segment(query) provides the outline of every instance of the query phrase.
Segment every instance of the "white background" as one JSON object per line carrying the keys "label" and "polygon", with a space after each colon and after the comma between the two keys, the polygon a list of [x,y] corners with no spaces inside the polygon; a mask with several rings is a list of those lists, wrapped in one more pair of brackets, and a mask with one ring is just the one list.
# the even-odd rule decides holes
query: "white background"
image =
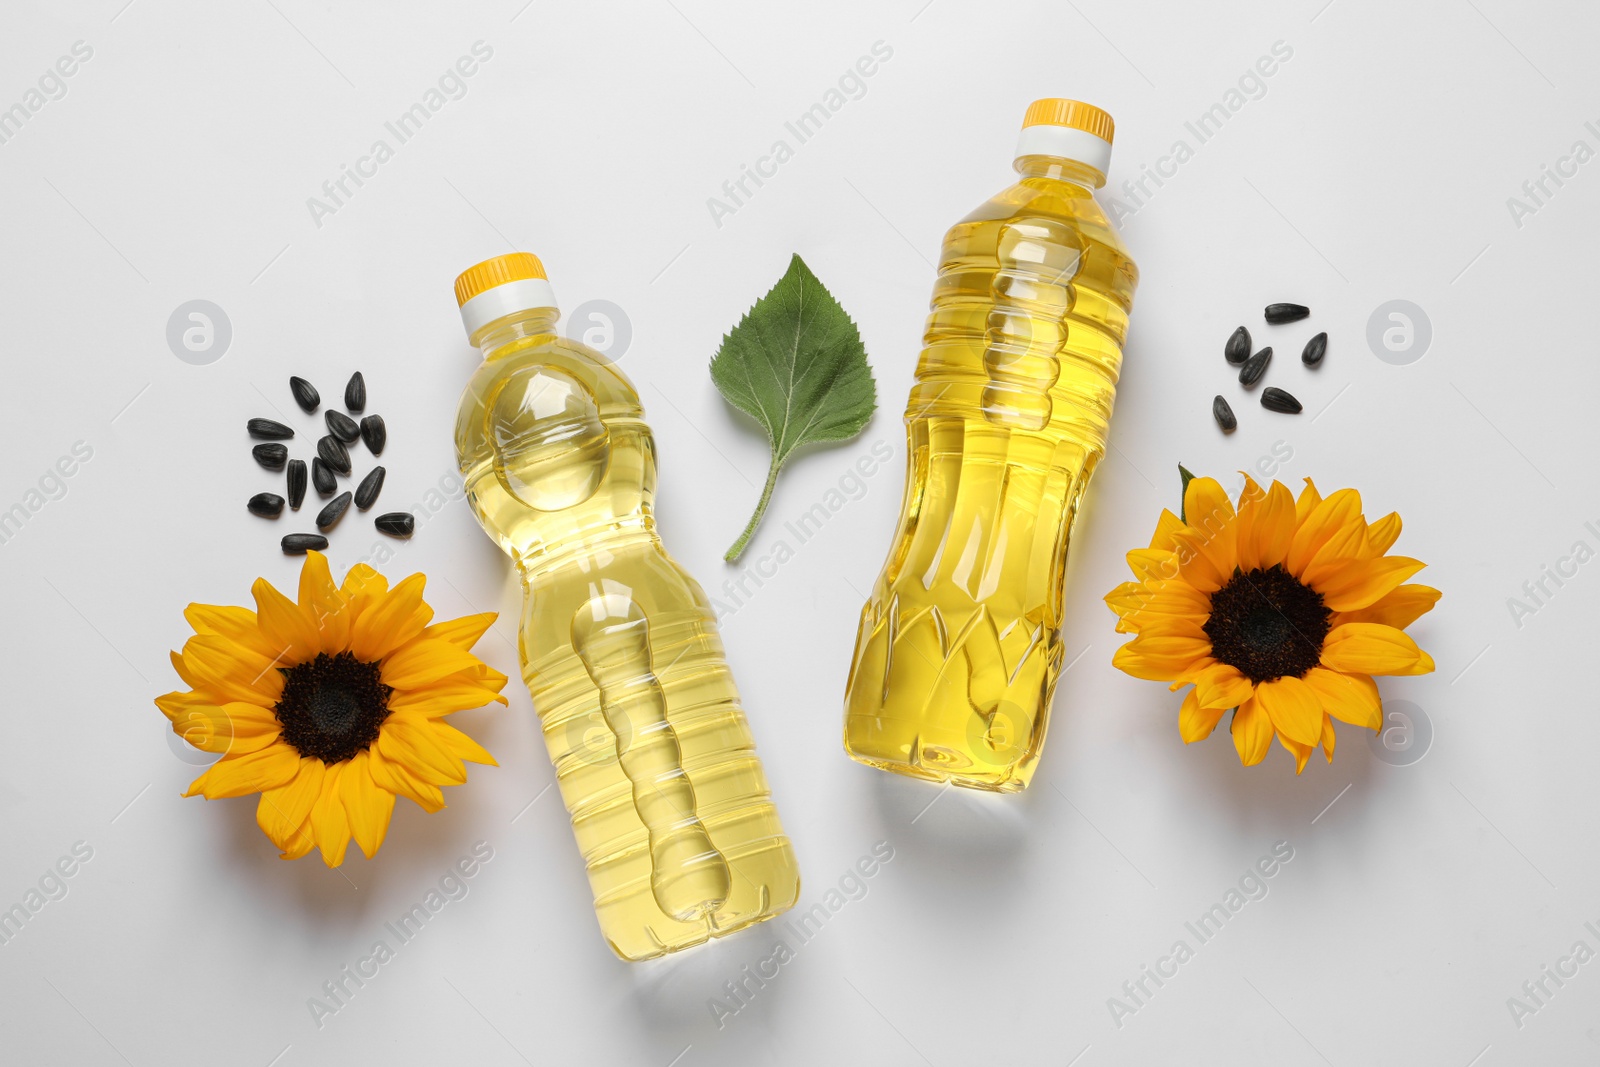
{"label": "white background", "polygon": [[[638,1],[622,4],[105,1],[6,5],[0,30],[0,107],[10,106],[80,39],[94,54],[0,151],[0,340],[5,360],[0,510],[19,502],[78,440],[94,453],[0,550],[3,651],[0,907],[17,903],[78,840],[94,855],[0,953],[4,1061],[31,1064],[668,1063],[1570,1065],[1600,1059],[1600,962],[1589,962],[1518,1026],[1506,1001],[1600,925],[1593,637],[1600,563],[1590,563],[1517,625],[1507,601],[1582,540],[1597,549],[1593,234],[1600,217],[1600,162],[1581,169],[1519,225],[1505,203],[1599,121],[1591,8],[1490,0],[1180,4]],[[606,299],[632,322],[623,364],[644,395],[662,453],[660,520],[669,547],[712,593],[788,539],[795,556],[724,621],[725,638],[812,906],[881,840],[895,856],[722,1028],[707,1003],[783,933],[770,925],[653,965],[626,965],[606,951],[526,692],[514,680],[510,707],[462,716],[503,765],[477,770],[432,817],[403,801],[378,858],[284,863],[254,824],[254,800],[181,800],[198,756],[172,747],[151,697],[178,686],[166,653],[184,642],[187,602],[244,603],[257,574],[292,590],[298,566],[243,501],[281,481],[252,464],[243,421],[283,411],[313,441],[285,380],[302,373],[334,400],[357,368],[390,429],[386,506],[417,505],[451,470],[454,399],[472,367],[449,287],[460,268],[515,247],[539,253],[566,308]],[[1112,190],[1156,161],[1279,40],[1293,55],[1122,227],[1142,274],[1111,442],[1074,537],[1067,607],[1067,661],[1042,766],[1028,793],[999,799],[892,778],[848,762],[839,745],[841,698],[859,607],[889,544],[905,454],[901,426],[942,232],[1010,179],[1010,150],[1025,105],[1038,95],[1082,96],[1116,116]],[[1440,669],[1381,687],[1432,729],[1431,747],[1379,760],[1362,733],[1341,725],[1336,762],[1296,775],[1286,752],[1243,770],[1226,735],[1184,747],[1173,694],[1112,670],[1113,618],[1100,600],[1178,491],[1176,464],[1224,477],[1274,449],[1292,451],[1278,477],[1361,489],[1369,518],[1402,511],[1401,552],[1423,558],[1444,602],[1412,629]],[[767,446],[717,395],[704,368],[720,337],[800,252],[858,321],[879,382],[881,410],[859,440],[797,459],[740,569],[720,561],[757,497]],[[516,588],[509,568],[458,498],[425,519],[385,572],[424,571],[441,617],[492,608],[507,613],[479,651],[513,675]],[[481,839],[495,856],[415,940],[319,1029],[306,1003]],[[306,203],[480,39],[494,55],[396,156],[318,227]],[[827,125],[719,227],[706,205],[879,40],[894,53]],[[1269,414],[1235,384],[1219,350],[1239,322],[1280,352],[1267,378],[1306,402],[1300,417]],[[224,308],[234,336],[222,359],[190,366],[167,347],[167,317],[192,298]],[[1368,316],[1394,298],[1422,307],[1434,339],[1410,366],[1381,363],[1365,342]],[[784,531],[881,439],[896,458],[803,546]],[[1294,858],[1206,945],[1185,929],[1280,840]],[[1118,1026],[1107,1001],[1182,938],[1195,956]],[[370,518],[352,513],[332,538],[336,573],[373,551]],[[1267,329],[1259,309],[1273,299],[1311,304],[1310,322]],[[1294,357],[1316,329],[1331,334],[1326,365],[1311,373]],[[1240,430],[1223,438],[1208,413],[1216,391],[1234,399]]]}

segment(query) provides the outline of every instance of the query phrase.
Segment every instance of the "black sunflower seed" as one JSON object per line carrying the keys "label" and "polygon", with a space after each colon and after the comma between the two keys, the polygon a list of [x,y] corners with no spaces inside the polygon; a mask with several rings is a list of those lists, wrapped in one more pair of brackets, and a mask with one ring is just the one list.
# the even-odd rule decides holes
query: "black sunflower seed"
{"label": "black sunflower seed", "polygon": [[375,526],[380,532],[398,537],[410,537],[414,531],[414,518],[412,514],[404,512],[393,512],[378,516],[375,520]]}
{"label": "black sunflower seed", "polygon": [[319,529],[325,531],[337,524],[351,502],[351,493],[345,492],[335,498],[322,508],[316,519],[316,524]]}
{"label": "black sunflower seed", "polygon": [[1213,415],[1220,428],[1225,432],[1232,432],[1237,426],[1236,418],[1230,406],[1223,396],[1219,394],[1214,397],[1212,411]]}
{"label": "black sunflower seed", "polygon": [[386,443],[386,427],[382,417],[375,414],[364,417],[360,423],[360,433],[370,452],[374,455],[381,455]]}
{"label": "black sunflower seed", "polygon": [[298,405],[307,413],[314,413],[320,404],[320,395],[317,389],[306,379],[296,376],[291,376],[289,382],[291,390]]}
{"label": "black sunflower seed", "polygon": [[1327,343],[1327,332],[1321,332],[1310,339],[1303,350],[1301,358],[1304,365],[1310,367],[1316,367],[1321,363],[1326,353]]}
{"label": "black sunflower seed", "polygon": [[333,494],[336,486],[334,473],[321,458],[317,457],[312,460],[311,469],[312,481],[320,496],[326,497]]}
{"label": "black sunflower seed", "polygon": [[1247,328],[1241,325],[1230,337],[1225,347],[1225,357],[1228,363],[1235,365],[1243,364],[1250,354],[1251,344],[1251,337]]}
{"label": "black sunflower seed", "polygon": [[288,462],[287,480],[288,501],[291,508],[297,510],[302,506],[307,486],[307,467],[305,461],[296,459]]}
{"label": "black sunflower seed", "polygon": [[325,413],[325,420],[329,431],[343,443],[348,444],[355,441],[360,435],[359,425],[352,419],[343,413],[329,408]]}
{"label": "black sunflower seed", "polygon": [[325,464],[334,471],[347,476],[351,473],[351,458],[345,445],[330,433],[319,439],[317,447],[318,454]]}
{"label": "black sunflower seed", "polygon": [[1270,324],[1281,324],[1300,320],[1309,316],[1310,312],[1309,308],[1305,306],[1291,303],[1276,303],[1265,306],[1264,313],[1265,320]]}
{"label": "black sunflower seed", "polygon": [[1249,358],[1242,367],[1239,374],[1239,382],[1247,388],[1253,387],[1263,376],[1272,357],[1273,349],[1269,346],[1264,348]]}
{"label": "black sunflower seed", "polygon": [[264,468],[275,471],[283,468],[288,458],[288,451],[286,446],[278,443],[262,443],[253,447],[252,452],[255,459]]}
{"label": "black sunflower seed", "polygon": [[358,371],[353,374],[348,383],[345,390],[345,406],[349,411],[360,412],[364,409],[366,401],[366,389],[363,374]]}
{"label": "black sunflower seed", "polygon": [[282,513],[285,500],[280,496],[270,493],[260,493],[251,497],[247,504],[248,510],[255,515],[268,518],[275,518]]}
{"label": "black sunflower seed", "polygon": [[297,533],[284,536],[281,542],[282,550],[285,554],[292,555],[304,554],[309,550],[322,550],[327,548],[328,543],[327,538],[318,534]]}
{"label": "black sunflower seed", "polygon": [[355,491],[354,502],[359,509],[364,511],[370,508],[377,498],[383,486],[386,473],[384,466],[377,466],[364,477]]}
{"label": "black sunflower seed", "polygon": [[1281,413],[1295,414],[1302,412],[1302,405],[1295,397],[1286,391],[1276,387],[1266,387],[1260,398],[1262,406],[1269,410]]}
{"label": "black sunflower seed", "polygon": [[273,441],[290,439],[295,436],[295,431],[290,427],[274,420],[262,418],[253,418],[247,421],[247,430],[250,436],[258,439]]}

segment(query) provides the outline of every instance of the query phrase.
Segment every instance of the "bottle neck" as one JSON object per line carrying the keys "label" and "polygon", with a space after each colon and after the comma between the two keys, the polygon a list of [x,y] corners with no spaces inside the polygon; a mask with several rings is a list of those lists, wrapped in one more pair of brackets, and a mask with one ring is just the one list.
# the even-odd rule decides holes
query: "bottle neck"
{"label": "bottle neck", "polygon": [[554,336],[560,310],[551,306],[518,311],[491,322],[475,333],[471,339],[480,349],[485,359],[494,358],[496,353],[519,341],[530,338]]}
{"label": "bottle neck", "polygon": [[1065,157],[1046,155],[1023,155],[1015,158],[1013,165],[1014,170],[1025,178],[1047,178],[1071,182],[1092,190],[1102,187],[1106,180],[1102,173],[1089,165]]}

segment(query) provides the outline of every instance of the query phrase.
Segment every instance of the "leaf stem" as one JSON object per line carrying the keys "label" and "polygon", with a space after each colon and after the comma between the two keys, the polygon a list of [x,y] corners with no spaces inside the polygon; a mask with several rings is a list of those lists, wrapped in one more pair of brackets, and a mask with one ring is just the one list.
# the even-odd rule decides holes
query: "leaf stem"
{"label": "leaf stem", "polygon": [[743,552],[760,523],[771,498],[782,463],[774,456],[772,460],[763,490],[754,512],[741,534],[724,556],[726,562],[735,562]]}

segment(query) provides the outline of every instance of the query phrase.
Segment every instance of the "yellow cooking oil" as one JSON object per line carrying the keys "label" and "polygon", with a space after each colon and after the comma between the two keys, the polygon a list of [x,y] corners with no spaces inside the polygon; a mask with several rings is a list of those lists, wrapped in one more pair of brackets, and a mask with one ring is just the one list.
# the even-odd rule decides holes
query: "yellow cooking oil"
{"label": "yellow cooking oil", "polygon": [[461,399],[454,438],[469,500],[483,528],[516,563],[525,596],[520,628],[520,663],[587,869],[603,936],[620,957],[637,961],[695,945],[778,915],[798,898],[799,874],[792,846],[781,827],[707,598],[698,584],[666,553],[652,517],[657,452],[638,394],[627,377],[599,352],[555,333],[558,311],[542,266],[533,255],[518,253],[480,263],[462,274],[455,285],[467,333],[484,354]]}
{"label": "yellow cooking oil", "polygon": [[1053,692],[1063,664],[1062,601],[1069,537],[1086,486],[1104,451],[1138,269],[1092,193],[1105,182],[1113,131],[1111,116],[1082,102],[1047,98],[1027,109],[1014,166],[1021,179],[956,224],[945,236],[923,347],[907,409],[908,467],[905,495],[891,552],[863,610],[847,689],[844,745],[855,760],[899,774],[1009,793],[1027,787],[1043,744]]}

